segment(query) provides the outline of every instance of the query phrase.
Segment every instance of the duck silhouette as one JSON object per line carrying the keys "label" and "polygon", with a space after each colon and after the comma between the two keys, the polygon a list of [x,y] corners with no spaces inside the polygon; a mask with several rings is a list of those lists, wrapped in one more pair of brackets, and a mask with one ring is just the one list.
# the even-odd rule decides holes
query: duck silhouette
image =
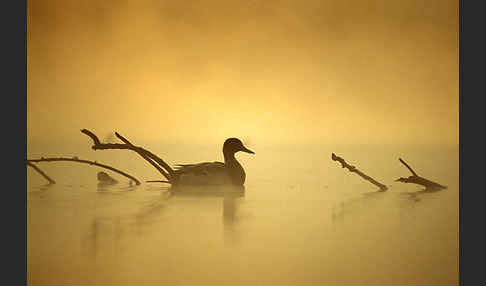
{"label": "duck silhouette", "polygon": [[244,146],[240,139],[236,138],[229,138],[224,141],[223,148],[224,162],[207,162],[192,164],[183,164],[175,165],[175,169],[151,152],[140,147],[135,146],[122,136],[115,131],[115,135],[125,144],[113,143],[101,143],[98,137],[93,133],[85,128],[80,131],[92,139],[94,144],[91,148],[95,150],[114,149],[128,149],[136,152],[149,162],[168,180],[164,181],[158,180],[145,181],[148,182],[159,182],[168,183],[173,186],[180,185],[224,185],[243,186],[246,179],[246,174],[242,166],[235,158],[235,153],[241,151],[252,154],[256,154]]}
{"label": "duck silhouette", "polygon": [[205,162],[193,164],[177,164],[173,171],[173,183],[180,185],[235,185],[240,186],[244,185],[246,178],[246,174],[242,166],[235,158],[235,153],[240,151],[252,154],[256,154],[254,152],[245,147],[239,138],[229,138],[224,141],[223,148],[224,162]]}

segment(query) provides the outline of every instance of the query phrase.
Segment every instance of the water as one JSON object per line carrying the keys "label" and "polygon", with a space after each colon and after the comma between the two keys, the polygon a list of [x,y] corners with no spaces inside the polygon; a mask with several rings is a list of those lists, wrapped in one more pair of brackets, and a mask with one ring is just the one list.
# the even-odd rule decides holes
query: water
{"label": "water", "polygon": [[[126,178],[109,173],[121,183],[107,188],[98,188],[96,178],[99,168],[73,163],[47,163],[38,165],[58,183],[46,187],[44,179],[29,167],[27,194],[27,265],[29,285],[322,285],[458,285],[458,148],[443,146],[382,146],[338,147],[258,146],[249,146],[257,155],[237,154],[247,173],[247,180],[243,194],[218,192],[213,195],[189,194],[170,194],[168,186],[156,183],[130,187]],[[152,167],[129,151],[88,151],[75,154],[84,159],[92,159],[122,169],[141,180],[162,179]],[[219,148],[208,147],[197,150],[173,147],[169,150],[149,148],[171,163],[220,160]],[[409,171],[397,160],[401,156],[419,175],[448,186],[446,190],[433,193],[420,193],[422,186],[393,182],[399,177],[409,177]],[[377,188],[330,159],[332,151],[366,174],[391,187],[387,192],[376,192]],[[30,147],[29,158],[48,155],[43,152]]]}

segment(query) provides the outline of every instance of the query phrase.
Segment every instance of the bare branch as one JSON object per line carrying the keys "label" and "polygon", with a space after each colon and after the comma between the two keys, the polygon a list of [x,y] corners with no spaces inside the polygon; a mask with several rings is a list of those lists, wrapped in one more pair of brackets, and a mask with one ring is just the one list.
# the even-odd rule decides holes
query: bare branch
{"label": "bare branch", "polygon": [[120,140],[129,145],[133,146],[133,144],[132,143],[127,140],[129,139],[127,139],[122,136],[117,132],[115,132],[115,134]]}
{"label": "bare branch", "polygon": [[389,188],[387,186],[378,182],[377,181],[358,170],[355,166],[352,166],[346,163],[344,159],[335,155],[336,154],[332,153],[332,159],[333,161],[337,161],[341,163],[342,168],[346,168],[351,172],[353,172],[357,174],[364,179],[379,187],[381,191],[385,191]]}
{"label": "bare branch", "polygon": [[413,176],[408,176],[410,177],[406,178],[401,177],[395,180],[400,182],[407,183],[412,183],[424,186],[427,188],[424,190],[428,191],[446,189],[447,187],[419,176],[415,173],[411,167],[403,160],[399,157],[399,161],[403,164],[412,172]]}
{"label": "bare branch", "polygon": [[[135,178],[132,176],[124,172],[110,166],[98,163],[95,161],[83,160],[79,159],[76,157],[70,158],[66,158],[61,157],[57,158],[49,158],[33,159],[29,159],[27,160],[27,164],[34,165],[30,163],[47,162],[66,161],[82,163],[93,165],[107,169],[108,169],[132,180],[137,184],[135,185],[140,185],[140,181]],[[37,167],[35,166],[30,166],[35,168]]]}
{"label": "bare branch", "polygon": [[145,149],[134,145],[125,138],[116,132],[114,133],[118,138],[124,142],[124,144],[116,143],[101,143],[96,135],[86,129],[80,131],[92,138],[94,144],[92,147],[93,150],[123,149],[131,150],[139,154],[143,158],[147,161],[159,171],[169,182],[173,182],[174,172],[172,168],[156,155]]}
{"label": "bare branch", "polygon": [[145,155],[156,162],[166,170],[172,178],[174,176],[174,172],[170,166],[160,158],[151,152],[147,150],[140,147],[135,146],[125,138],[122,136],[117,132],[115,132],[115,135],[121,140],[128,145],[133,146],[131,147],[136,148]]}
{"label": "bare branch", "polygon": [[39,168],[34,164],[33,164],[27,160],[27,165],[31,167],[44,177],[46,179],[49,181],[49,184],[55,184],[56,182],[48,176]]}
{"label": "bare branch", "polygon": [[407,167],[411,172],[414,176],[418,176],[414,171],[405,161],[400,158],[399,157],[399,161]]}
{"label": "bare branch", "polygon": [[100,141],[98,137],[94,134],[88,130],[87,129],[83,129],[82,131],[81,129],[81,132],[87,135],[92,138],[92,139],[94,143],[94,145],[99,145],[100,143]]}

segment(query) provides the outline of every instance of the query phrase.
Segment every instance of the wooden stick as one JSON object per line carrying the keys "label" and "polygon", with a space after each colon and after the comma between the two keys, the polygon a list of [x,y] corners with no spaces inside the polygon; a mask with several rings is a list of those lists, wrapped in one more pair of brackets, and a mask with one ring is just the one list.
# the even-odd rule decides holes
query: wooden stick
{"label": "wooden stick", "polygon": [[381,191],[385,191],[389,188],[387,186],[378,182],[377,181],[358,170],[355,166],[352,166],[346,163],[344,159],[335,155],[336,154],[332,153],[332,160],[340,162],[342,166],[342,168],[346,168],[351,172],[353,172],[357,174],[364,179],[379,187]]}
{"label": "wooden stick", "polygon": [[[101,143],[96,135],[90,131],[86,129],[82,129],[81,132],[92,138],[94,144],[92,147],[93,150],[123,149],[131,150],[137,153],[144,159],[157,169],[168,181],[172,183],[174,176],[174,172],[172,168],[161,159],[157,156],[151,152],[143,148],[136,146],[131,143],[125,138],[116,132],[114,133],[118,138],[124,142],[124,144],[116,143]],[[159,165],[155,164],[158,163]],[[162,166],[163,168],[159,167]]]}
{"label": "wooden stick", "polygon": [[174,176],[174,172],[172,168],[165,162],[160,158],[151,152],[145,149],[138,147],[135,146],[131,143],[125,138],[119,134],[120,133],[115,132],[115,135],[121,140],[127,144],[128,144],[138,149],[150,158],[155,161],[165,169],[166,169],[169,174],[171,177]]}
{"label": "wooden stick", "polygon": [[56,182],[52,179],[45,173],[39,168],[27,160],[27,165],[31,167],[44,177],[46,179],[49,181],[49,184],[55,184]]}
{"label": "wooden stick", "polygon": [[104,172],[101,171],[97,173],[97,178],[99,182],[99,184],[105,185],[110,184],[110,185],[119,183],[118,182],[118,181],[113,178],[108,174]]}
{"label": "wooden stick", "polygon": [[414,176],[418,176],[414,170],[403,160],[400,158],[399,157],[399,161],[405,165],[410,171],[413,175]]}
{"label": "wooden stick", "polygon": [[406,166],[413,175],[406,178],[401,177],[395,180],[400,182],[407,183],[412,183],[421,185],[426,187],[426,191],[438,190],[442,189],[446,189],[447,187],[419,176],[416,173],[405,161],[400,158],[399,157],[399,161]]}
{"label": "wooden stick", "polygon": [[[27,164],[42,162],[47,162],[66,161],[75,162],[98,166],[110,170],[126,177],[132,180],[137,184],[135,185],[140,185],[140,181],[135,178],[132,176],[124,172],[110,166],[99,163],[95,161],[83,160],[76,158],[78,157],[68,158],[59,157],[57,158],[49,158],[33,159],[29,159],[27,160]],[[31,166],[35,168],[37,166]]]}

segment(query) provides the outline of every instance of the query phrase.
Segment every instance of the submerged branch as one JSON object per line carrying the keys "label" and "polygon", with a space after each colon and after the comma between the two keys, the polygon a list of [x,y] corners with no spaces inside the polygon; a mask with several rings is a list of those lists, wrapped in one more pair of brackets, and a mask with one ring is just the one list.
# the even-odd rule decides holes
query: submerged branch
{"label": "submerged branch", "polygon": [[150,183],[157,182],[162,183],[166,183],[170,184],[170,182],[169,181],[159,180],[150,180],[145,182]]}
{"label": "submerged branch", "polygon": [[399,157],[399,161],[403,164],[412,172],[413,176],[408,176],[410,177],[406,178],[401,177],[395,180],[400,182],[407,183],[412,183],[424,186],[426,187],[426,191],[438,190],[442,189],[446,189],[447,187],[419,176],[415,173],[411,167],[403,160]]}
{"label": "submerged branch", "polygon": [[157,156],[151,152],[143,148],[134,145],[125,138],[116,132],[114,133],[118,138],[124,142],[124,144],[118,143],[101,143],[96,135],[90,131],[86,129],[82,129],[81,132],[87,135],[93,140],[92,150],[123,149],[131,150],[137,153],[144,159],[157,169],[169,182],[173,182],[174,172],[170,166]]}
{"label": "submerged branch", "polygon": [[342,168],[347,168],[350,172],[354,172],[355,173],[364,179],[379,187],[381,191],[385,191],[389,188],[387,186],[378,182],[377,181],[358,170],[355,166],[352,166],[345,162],[346,161],[342,158],[337,156],[333,153],[332,154],[332,160],[340,162],[342,166]]}
{"label": "submerged branch", "polygon": [[45,173],[39,168],[34,164],[33,164],[27,160],[27,165],[31,167],[44,177],[46,179],[49,181],[49,184],[55,184],[56,182],[52,179]]}
{"label": "submerged branch", "polygon": [[27,160],[27,164],[34,168],[38,168],[35,166],[31,166],[34,165],[30,163],[47,162],[67,161],[74,162],[83,163],[100,167],[111,170],[112,171],[117,173],[130,179],[136,183],[136,185],[140,185],[140,181],[135,178],[132,176],[124,172],[110,166],[99,163],[95,161],[83,160],[79,159],[76,157],[70,158],[66,158],[61,157],[57,158],[49,158],[33,159]]}

